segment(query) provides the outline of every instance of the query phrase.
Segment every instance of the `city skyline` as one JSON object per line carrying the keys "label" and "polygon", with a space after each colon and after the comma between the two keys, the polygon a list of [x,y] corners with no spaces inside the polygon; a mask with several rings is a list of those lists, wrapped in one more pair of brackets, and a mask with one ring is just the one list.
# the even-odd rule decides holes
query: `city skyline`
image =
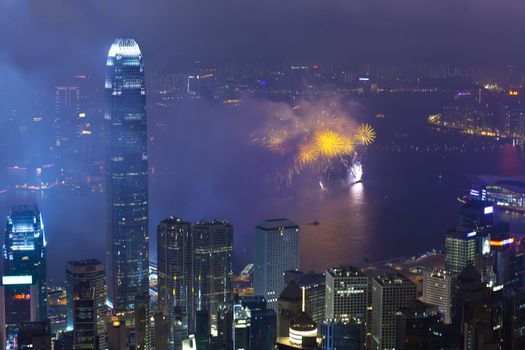
{"label": "city skyline", "polygon": [[7,349],[112,350],[268,350],[525,349],[525,132],[525,51],[519,43],[524,26],[522,4],[515,0],[503,5],[491,0],[467,0],[462,3],[401,0],[395,4],[360,0],[350,4],[341,0],[249,3],[233,0],[210,4],[180,1],[149,5],[119,1],[106,4],[51,2],[46,6],[25,2],[0,2],[0,37],[7,40],[0,58],[0,212],[5,223],[0,284],[0,345]]}

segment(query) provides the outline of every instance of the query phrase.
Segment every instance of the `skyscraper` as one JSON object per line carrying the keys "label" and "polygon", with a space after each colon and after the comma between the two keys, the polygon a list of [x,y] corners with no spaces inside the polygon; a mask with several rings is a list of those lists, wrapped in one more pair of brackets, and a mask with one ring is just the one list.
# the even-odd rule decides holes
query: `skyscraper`
{"label": "skyscraper", "polygon": [[329,269],[326,273],[326,319],[334,319],[346,321],[358,320],[360,324],[365,324],[366,320],[368,303],[368,278],[361,270],[353,266],[348,265]]}
{"label": "skyscraper", "polygon": [[225,303],[232,304],[233,250],[233,226],[226,221],[215,219],[211,221],[201,221],[196,223],[192,226],[193,254],[193,266],[194,294],[195,300],[194,305],[197,310],[207,310],[210,317],[210,324],[212,331],[212,335],[217,335],[217,316],[218,306]]}
{"label": "skyscraper", "polygon": [[396,314],[399,310],[407,307],[411,301],[416,300],[416,286],[408,279],[402,275],[398,274],[384,274],[373,278],[372,285],[372,327],[373,349],[394,349],[396,346]]}
{"label": "skyscraper", "polygon": [[158,253],[158,286],[160,311],[167,316],[170,327],[168,331],[169,349],[178,348],[182,344],[176,339],[183,340],[175,333],[195,332],[196,312],[206,310],[209,316],[210,332],[216,335],[219,305],[232,304],[231,296],[233,231],[233,226],[224,220],[202,221],[195,223],[184,222],[181,218],[170,217],[159,224],[157,231]]}
{"label": "skyscraper", "polygon": [[17,349],[22,350],[52,350],[51,341],[51,326],[49,320],[33,322],[25,322],[20,325],[18,340]]}
{"label": "skyscraper", "polygon": [[423,288],[423,301],[426,303],[438,306],[442,314],[443,321],[446,325],[451,323],[451,318],[452,296],[451,298],[453,277],[449,272],[441,270],[424,271]]}
{"label": "skyscraper", "polygon": [[75,286],[73,301],[73,345],[74,349],[87,349],[91,350],[100,349],[104,349],[107,347],[98,347],[97,324],[96,301],[95,289],[91,287],[89,282],[80,282]]}
{"label": "skyscraper", "polygon": [[55,120],[54,118],[55,135],[54,146],[58,149],[63,149],[66,145],[76,141],[73,139],[77,136],[76,127],[80,112],[80,91],[78,87],[72,86],[57,86],[55,92]]}
{"label": "skyscraper", "polygon": [[326,320],[321,325],[322,350],[358,350],[363,349],[362,344],[362,326],[354,322],[345,322],[337,320]]}
{"label": "skyscraper", "polygon": [[148,213],[148,176],[147,129],[144,74],[142,55],[138,44],[132,39],[117,39],[110,48],[107,59],[107,72],[105,86],[108,104],[105,115],[108,146],[105,168],[106,176],[107,216],[107,261],[108,304],[118,311],[133,311],[136,296],[148,294],[149,254]]}
{"label": "skyscraper", "polygon": [[72,330],[74,323],[74,301],[75,291],[81,284],[88,284],[93,290],[95,301],[95,315],[97,327],[97,334],[99,341],[99,348],[104,349],[106,344],[105,337],[105,319],[107,311],[106,303],[106,289],[104,277],[104,266],[100,261],[93,259],[88,259],[84,260],[66,262],[66,284],[67,306],[67,327]]}
{"label": "skyscraper", "polygon": [[236,300],[233,307],[233,349],[251,349],[270,350],[275,348],[276,334],[276,313],[271,309],[267,309],[267,303],[263,296],[243,296]]}
{"label": "skyscraper", "polygon": [[167,317],[168,331],[168,349],[174,349],[174,329],[173,325],[177,322],[184,323],[187,329],[188,324],[192,324],[191,316],[193,312],[192,271],[192,256],[191,223],[185,222],[179,218],[171,217],[164,220],[158,225],[157,232],[157,251],[158,291],[158,299],[160,312]]}
{"label": "skyscraper", "polygon": [[16,335],[18,325],[24,322],[41,321],[47,319],[47,294],[46,271],[46,242],[42,217],[37,207],[23,206],[14,206],[7,218],[3,260],[4,275],[2,279],[2,299],[3,306],[2,310],[4,314],[0,316],[2,320],[2,331],[8,333],[2,338],[8,341],[7,349],[11,341]]}
{"label": "skyscraper", "polygon": [[298,225],[287,219],[274,219],[265,221],[256,226],[254,237],[254,250],[253,248],[255,270],[254,271],[254,294],[264,296],[268,303],[269,308],[277,310],[277,299],[284,288],[284,273],[289,270],[299,270],[299,229]]}

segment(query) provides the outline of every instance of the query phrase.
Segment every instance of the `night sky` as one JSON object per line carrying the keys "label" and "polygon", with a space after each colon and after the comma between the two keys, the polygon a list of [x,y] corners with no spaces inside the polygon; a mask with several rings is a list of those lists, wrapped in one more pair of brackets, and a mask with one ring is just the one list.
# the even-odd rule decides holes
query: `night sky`
{"label": "night sky", "polygon": [[[525,62],[525,46],[523,40],[525,29],[525,2],[521,0],[195,0],[186,1],[63,0],[0,0],[0,122],[8,117],[15,105],[21,116],[34,91],[47,91],[52,105],[54,86],[68,84],[75,74],[85,74],[91,77],[92,88],[103,89],[106,56],[110,45],[116,37],[134,37],[144,53],[146,72],[188,72],[184,62],[198,60],[206,64],[233,62],[241,63],[330,62],[343,66],[355,63],[400,63],[519,64]],[[244,147],[247,137],[258,125],[256,114],[240,123],[226,111],[199,105],[202,110],[182,109],[164,114],[149,113],[148,119],[156,122],[164,118],[181,123],[172,128],[179,133],[164,135],[164,144],[161,130],[149,129],[160,134],[158,145],[173,150],[165,154],[153,145],[152,160],[176,169],[165,170],[171,177],[161,184],[153,183],[152,190],[154,197],[151,208],[152,229],[157,221],[172,213],[192,220],[217,216],[232,219],[244,244],[255,222],[267,216],[288,215],[281,210],[290,204],[282,199],[277,205],[270,201],[253,204],[248,214],[238,210],[248,202],[267,193],[262,179],[254,180],[261,164],[271,163],[257,149]],[[96,252],[103,252],[104,233],[97,225],[96,233],[88,239],[96,241]],[[177,162],[200,159],[189,172],[181,172]],[[213,154],[202,148],[201,139],[207,139],[214,148]],[[73,248],[78,242],[75,236],[63,245]],[[308,222],[319,217],[306,213],[303,221]],[[177,127],[183,123],[189,132]],[[259,105],[254,110],[261,111],[265,105]],[[61,262],[53,262],[62,271]],[[242,251],[243,259],[250,254]],[[224,127],[224,133],[214,132]],[[224,143],[224,137],[234,141]],[[446,227],[436,227],[437,233]],[[209,121],[214,116],[216,125]],[[27,115],[36,112],[29,109]]]}
{"label": "night sky", "polygon": [[102,62],[111,41],[116,37],[135,37],[146,53],[146,63],[158,70],[174,70],[169,64],[180,58],[197,58],[203,61],[217,62],[221,61],[254,62],[289,59],[324,59],[342,63],[350,61],[383,62],[442,62],[518,63],[525,60],[525,46],[522,41],[522,34],[525,30],[525,2],[517,0],[346,0],[259,0],[184,1],[66,0],[30,1],[0,0],[0,79],[5,79],[5,70],[15,68],[32,74],[31,80],[46,83],[62,79],[80,71],[101,74]]}

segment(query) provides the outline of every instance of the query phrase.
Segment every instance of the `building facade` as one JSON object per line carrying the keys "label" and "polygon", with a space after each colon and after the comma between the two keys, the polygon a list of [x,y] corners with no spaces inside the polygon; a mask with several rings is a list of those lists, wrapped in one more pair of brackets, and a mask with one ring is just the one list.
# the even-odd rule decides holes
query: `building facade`
{"label": "building facade", "polygon": [[5,346],[8,350],[13,346],[17,335],[18,325],[24,322],[44,321],[47,317],[46,241],[42,216],[38,208],[27,206],[15,206],[11,210],[6,222],[5,243],[3,249],[3,265],[2,290],[1,295],[2,303],[2,339],[6,342]]}
{"label": "building facade", "polygon": [[99,261],[94,259],[88,259],[84,260],[66,262],[66,274],[67,326],[68,329],[73,329],[74,323],[74,316],[75,292],[81,284],[86,284],[93,290],[95,305],[95,315],[97,327],[96,334],[98,338],[100,349],[104,349],[106,345],[105,336],[105,318],[107,313],[106,298],[105,272],[104,265]]}
{"label": "building facade", "polygon": [[341,267],[332,268],[326,271],[326,312],[325,319],[335,319],[348,322],[356,319],[360,323],[365,324],[366,320],[368,303],[368,279],[366,275],[357,268],[353,266],[339,266]]}
{"label": "building facade", "polygon": [[398,274],[383,274],[373,278],[372,283],[372,327],[373,349],[379,350],[396,348],[396,315],[399,310],[408,307],[409,303],[416,299],[416,286],[408,279],[402,275]]}
{"label": "building facade", "polygon": [[255,230],[254,239],[254,294],[264,296],[268,303],[269,308],[277,310],[277,300],[284,287],[284,273],[289,270],[299,270],[299,226],[288,219],[274,219],[265,221],[256,226]]}
{"label": "building facade", "polygon": [[105,114],[107,141],[107,154],[105,166],[106,177],[105,188],[107,199],[107,252],[106,256],[108,292],[108,304],[118,311],[128,312],[133,310],[136,296],[148,294],[149,248],[148,219],[148,175],[147,130],[145,95],[144,68],[140,48],[134,39],[117,39],[110,48],[107,59],[107,71],[105,87],[107,98],[107,106]]}
{"label": "building facade", "polygon": [[423,279],[423,301],[428,304],[438,306],[442,316],[443,321],[446,325],[451,323],[452,291],[453,275],[445,270],[430,270],[424,272]]}
{"label": "building facade", "polygon": [[158,252],[158,296],[160,311],[167,316],[169,327],[168,331],[169,349],[179,349],[182,339],[196,330],[196,315],[198,311],[205,311],[209,319],[209,332],[213,335],[217,334],[217,320],[220,305],[232,305],[232,284],[233,270],[232,261],[233,239],[233,226],[224,220],[201,221],[196,223],[186,222],[179,218],[171,217],[160,222],[157,230]]}

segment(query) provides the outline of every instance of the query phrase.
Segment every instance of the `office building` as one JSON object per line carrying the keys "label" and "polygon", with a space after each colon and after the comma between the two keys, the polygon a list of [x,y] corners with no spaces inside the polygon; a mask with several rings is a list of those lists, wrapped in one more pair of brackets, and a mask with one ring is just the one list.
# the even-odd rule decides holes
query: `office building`
{"label": "office building", "polygon": [[129,339],[130,334],[128,326],[127,328],[124,320],[116,316],[108,316],[106,320],[108,350],[126,350],[130,348]]}
{"label": "office building", "polygon": [[14,206],[7,218],[4,251],[2,286],[0,298],[3,305],[0,317],[2,325],[2,336],[4,348],[11,349],[16,341],[19,324],[26,322],[44,321],[47,317],[47,293],[46,270],[46,241],[42,216],[36,207],[22,206]]}
{"label": "office building", "polygon": [[210,324],[212,337],[217,334],[217,316],[218,305],[226,303],[232,303],[233,251],[233,228],[231,224],[223,220],[215,219],[211,221],[201,221],[192,225],[193,271],[194,306],[196,310],[207,310],[210,317]]}
{"label": "office building", "polygon": [[[107,101],[105,116],[107,139],[107,153],[105,166],[106,180],[105,186],[107,210],[107,249],[106,258],[108,294],[108,304],[118,312],[132,313],[137,295],[146,295],[149,290],[148,180],[147,127],[145,96],[144,69],[140,48],[134,39],[118,39],[111,45],[106,62],[107,72],[105,86]],[[132,326],[133,319],[130,323],[126,325]]]}
{"label": "office building", "polygon": [[451,324],[452,291],[453,275],[445,270],[430,270],[424,272],[423,283],[423,301],[428,304],[438,306],[444,323]]}
{"label": "office building", "polygon": [[152,347],[156,350],[168,350],[168,329],[167,316],[160,312],[156,312],[153,316],[153,325],[154,335],[152,338]]}
{"label": "office building", "polygon": [[291,270],[299,270],[299,229],[298,225],[287,219],[274,219],[267,220],[257,225],[255,229],[254,240],[254,290],[254,295],[261,295],[266,298],[269,307],[275,310],[277,309],[277,299],[284,288],[284,284],[283,277],[285,272]]}
{"label": "office building", "polygon": [[196,331],[196,314],[199,310],[208,314],[209,333],[213,336],[218,334],[217,320],[219,312],[219,305],[232,304],[232,268],[233,227],[227,222],[223,220],[202,221],[195,223],[188,223],[179,218],[171,217],[159,223],[157,233],[158,243],[158,283],[160,311],[168,317],[168,324],[175,325],[168,330],[170,349],[181,347],[180,341]]}
{"label": "office building", "polygon": [[372,327],[373,349],[394,349],[396,346],[396,313],[400,310],[407,307],[410,303],[416,299],[416,286],[408,279],[400,274],[392,274],[388,273],[374,277],[372,281]]}
{"label": "office building", "polygon": [[68,329],[73,329],[74,317],[73,313],[74,305],[75,289],[79,288],[81,285],[86,284],[93,290],[95,301],[95,315],[97,326],[97,336],[100,349],[106,348],[105,337],[105,320],[107,312],[106,299],[105,273],[104,266],[100,261],[93,259],[87,259],[85,260],[66,262],[66,287],[67,309],[67,325]]}
{"label": "office building", "polygon": [[[160,312],[167,317],[167,324],[174,325],[177,314],[178,322],[184,323],[186,328],[193,323],[192,317],[194,308],[193,303],[192,281],[193,277],[192,270],[192,263],[193,259],[192,254],[191,223],[185,222],[179,218],[171,217],[164,220],[158,225],[157,232],[157,262],[158,284],[158,300]],[[174,331],[173,326],[168,327],[168,339],[169,345],[168,349],[173,349],[174,339]]]}
{"label": "office building", "polygon": [[490,252],[490,236],[477,231],[463,232],[464,231],[451,230],[446,234],[445,243],[445,269],[453,273],[459,273],[467,266],[474,263],[477,257],[481,255],[488,255]]}
{"label": "office building", "polygon": [[403,350],[408,349],[459,349],[459,337],[455,334],[449,332],[449,328],[441,322],[438,307],[423,303],[417,300],[408,303],[408,306],[399,310],[396,314],[396,344],[395,349]]}
{"label": "office building", "polygon": [[54,147],[58,149],[64,150],[66,146],[70,146],[75,141],[76,133],[76,127],[80,112],[80,89],[75,86],[58,86],[55,90],[55,115],[54,122],[55,134]]}
{"label": "office building", "polygon": [[357,320],[360,324],[366,324],[366,320],[368,303],[368,278],[361,270],[356,267],[347,265],[329,269],[326,272],[326,319],[335,319],[345,321]]}
{"label": "office building", "polygon": [[57,333],[55,338],[53,342],[54,350],[69,350],[73,349],[73,331],[61,331]]}
{"label": "office building", "polygon": [[263,296],[246,296],[241,298],[241,304],[245,309],[249,309],[251,314],[250,325],[250,337],[249,348],[253,349],[270,350],[275,348],[275,343],[277,335],[276,326],[277,320],[275,310],[267,308],[266,301]]}
{"label": "office building", "polygon": [[321,350],[359,350],[364,349],[362,345],[362,326],[355,322],[351,321],[327,320],[321,324]]}
{"label": "office building", "polygon": [[82,282],[77,284],[74,291],[73,304],[73,349],[79,349],[94,350],[99,349],[98,344],[99,341],[97,331],[97,310],[95,289],[87,282]]}
{"label": "office building", "polygon": [[305,311],[305,307],[303,297],[303,291],[295,280],[292,280],[281,293],[278,299],[277,325],[278,337],[288,337],[289,333],[290,323]]}
{"label": "office building", "polygon": [[492,309],[492,297],[491,289],[487,287],[482,281],[481,276],[473,265],[469,265],[457,276],[452,295],[452,322],[461,333],[462,342],[467,349],[476,346],[485,342],[493,343]]}
{"label": "office building", "polygon": [[285,272],[285,285],[287,285],[293,280],[295,280],[305,295],[305,312],[310,315],[315,323],[319,325],[325,320],[325,311],[326,307],[325,300],[326,289],[325,284],[326,279],[325,274],[311,271],[305,274],[301,271],[292,270]]}
{"label": "office building", "polygon": [[509,235],[503,235],[498,237],[492,237],[490,241],[492,256],[493,254],[493,266],[495,277],[495,288],[498,289],[517,289],[525,287],[525,263],[524,246],[517,237]]}
{"label": "office building", "polygon": [[24,322],[20,324],[19,333],[17,340],[17,350],[52,350],[51,333],[51,327],[50,323],[47,319],[46,321],[30,322]]}

